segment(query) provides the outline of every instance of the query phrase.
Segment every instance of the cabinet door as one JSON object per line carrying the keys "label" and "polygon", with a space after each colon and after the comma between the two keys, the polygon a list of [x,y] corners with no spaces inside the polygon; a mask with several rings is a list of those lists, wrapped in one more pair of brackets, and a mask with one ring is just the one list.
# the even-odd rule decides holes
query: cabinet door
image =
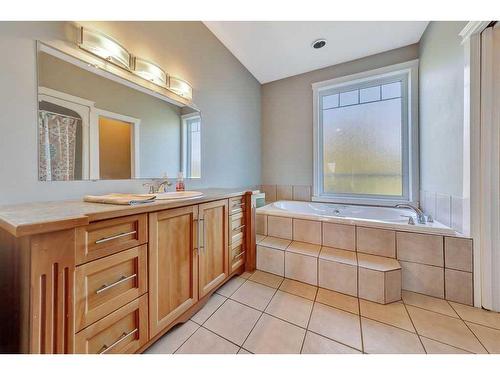
{"label": "cabinet door", "polygon": [[229,259],[228,236],[228,200],[222,200],[199,205],[199,239],[200,243],[199,248],[199,294],[201,298],[220,285],[228,275]]}
{"label": "cabinet door", "polygon": [[149,214],[149,284],[150,292],[149,297],[150,337],[153,337],[166,327],[197,302],[198,296],[197,282],[198,278],[198,262],[196,242],[196,234],[198,206],[190,206],[181,208],[162,211]]}

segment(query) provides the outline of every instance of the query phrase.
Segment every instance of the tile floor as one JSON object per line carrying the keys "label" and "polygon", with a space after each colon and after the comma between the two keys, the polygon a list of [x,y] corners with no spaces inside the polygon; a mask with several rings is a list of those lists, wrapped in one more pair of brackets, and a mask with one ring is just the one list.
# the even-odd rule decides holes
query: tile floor
{"label": "tile floor", "polygon": [[343,354],[378,353],[422,353],[435,354],[500,353],[500,314],[486,311],[411,292],[403,292],[403,300],[389,305],[381,305],[256,270],[253,274],[246,273],[231,280],[214,293],[207,304],[187,322],[174,328],[148,349],[145,353],[197,353],[257,354],[270,353],[305,354],[320,353]]}

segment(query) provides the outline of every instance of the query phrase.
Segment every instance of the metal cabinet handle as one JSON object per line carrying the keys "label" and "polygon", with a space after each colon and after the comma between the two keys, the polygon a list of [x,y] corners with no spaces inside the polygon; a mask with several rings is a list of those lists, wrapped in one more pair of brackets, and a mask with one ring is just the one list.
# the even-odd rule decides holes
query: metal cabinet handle
{"label": "metal cabinet handle", "polygon": [[205,229],[204,220],[202,219],[201,218],[198,222],[199,226],[198,237],[198,249],[199,253],[203,252],[205,251],[204,246],[204,235]]}
{"label": "metal cabinet handle", "polygon": [[119,238],[134,234],[138,233],[137,232],[136,230],[128,232],[118,234],[113,236],[103,238],[95,241],[95,244],[98,244],[113,240]]}
{"label": "metal cabinet handle", "polygon": [[238,254],[234,256],[233,255],[233,260],[240,258],[241,256],[245,254],[245,251],[241,252]]}
{"label": "metal cabinet handle", "polygon": [[232,229],[232,231],[236,231],[241,229],[245,227],[245,224],[240,225],[239,227]]}
{"label": "metal cabinet handle", "polygon": [[123,276],[118,280],[108,285],[106,284],[102,285],[99,289],[97,289],[95,293],[98,294],[99,294],[122,283],[129,280],[134,278],[137,277],[137,274],[134,274],[127,277],[128,276]]}
{"label": "metal cabinet handle", "polygon": [[104,345],[103,346],[99,352],[96,354],[104,354],[115,347],[115,346],[119,344],[129,337],[137,332],[138,332],[138,328],[135,328],[134,330],[128,333],[124,332],[120,338],[112,344],[110,346]]}

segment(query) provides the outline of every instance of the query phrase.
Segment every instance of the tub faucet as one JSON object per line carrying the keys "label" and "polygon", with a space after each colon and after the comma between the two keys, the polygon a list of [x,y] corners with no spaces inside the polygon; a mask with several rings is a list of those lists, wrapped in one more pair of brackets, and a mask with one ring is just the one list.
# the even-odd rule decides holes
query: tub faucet
{"label": "tub faucet", "polygon": [[399,208],[407,208],[413,210],[417,215],[417,220],[419,224],[426,224],[426,218],[422,210],[421,210],[417,207],[414,206],[410,204],[398,204],[394,207]]}

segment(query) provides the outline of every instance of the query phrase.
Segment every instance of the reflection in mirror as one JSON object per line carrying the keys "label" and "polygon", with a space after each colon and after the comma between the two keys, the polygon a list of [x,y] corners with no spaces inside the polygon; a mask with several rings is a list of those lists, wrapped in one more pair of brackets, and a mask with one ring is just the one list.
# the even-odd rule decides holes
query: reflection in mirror
{"label": "reflection in mirror", "polygon": [[39,179],[43,181],[60,181],[90,179],[119,179],[175,177],[180,170],[188,178],[201,178],[201,114],[191,107],[181,107],[139,90],[106,77],[94,68],[81,63],[77,64],[70,58],[63,60],[44,51],[38,51],[38,82]]}

